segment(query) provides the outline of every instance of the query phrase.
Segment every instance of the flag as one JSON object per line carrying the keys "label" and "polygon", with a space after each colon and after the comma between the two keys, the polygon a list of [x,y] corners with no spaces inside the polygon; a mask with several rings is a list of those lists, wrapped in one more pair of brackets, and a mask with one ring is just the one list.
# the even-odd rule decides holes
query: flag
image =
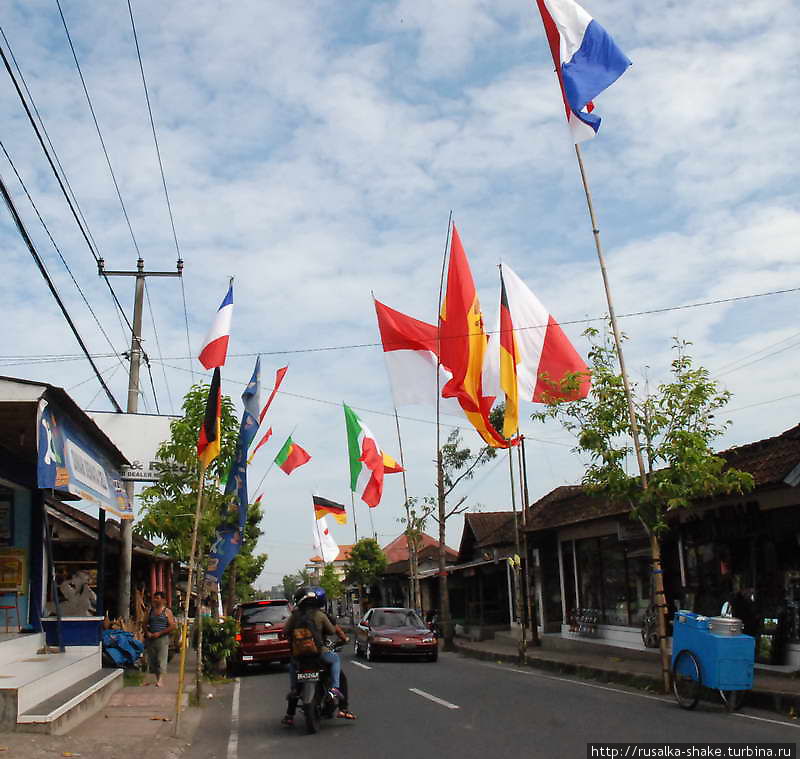
{"label": "flag", "polygon": [[601,119],[593,113],[594,107],[593,99],[620,77],[632,63],[601,25],[590,16],[585,9],[572,0],[536,0],[542,19],[560,85],[567,118],[575,144],[593,138],[599,129]]}
{"label": "flag", "polygon": [[505,394],[505,408],[504,413],[503,436],[509,440],[517,434],[519,425],[519,399],[517,369],[519,361],[513,324],[509,308],[506,290],[501,267],[500,271],[501,287],[499,343],[499,365],[500,385]]}
{"label": "flag", "polygon": [[315,515],[318,520],[322,518],[327,514],[331,514],[340,524],[347,524],[347,513],[344,505],[338,503],[314,494],[313,501],[315,511]]}
{"label": "flag", "polygon": [[232,526],[223,526],[216,530],[214,542],[209,552],[207,567],[207,575],[220,582],[225,569],[238,554],[241,548],[242,540],[242,533],[238,527]]}
{"label": "flag", "polygon": [[293,441],[290,435],[274,460],[278,467],[288,475],[298,467],[308,462],[312,458],[304,449]]}
{"label": "flag", "polygon": [[231,327],[233,308],[233,285],[232,279],[227,292],[220,306],[210,330],[204,341],[199,357],[201,364],[207,369],[222,367],[225,363]]}
{"label": "flag", "polygon": [[390,473],[403,471],[394,459],[383,452],[369,429],[350,407],[343,403],[346,425],[348,450],[351,478],[351,490],[360,494],[361,499],[372,508],[378,505],[382,497],[384,476],[387,472],[386,467],[388,462]]}
{"label": "flag", "polygon": [[322,559],[324,563],[329,563],[334,562],[339,553],[339,547],[330,532],[327,523],[326,516],[319,519],[315,518],[313,540],[313,548]]}
{"label": "flag", "polygon": [[[535,295],[509,266],[502,264],[502,281],[505,294],[508,317],[506,324],[510,324],[513,332],[517,381],[519,397],[530,402],[546,402],[552,400],[575,400],[585,397],[589,393],[590,377],[588,368],[555,319]],[[500,387],[505,389],[503,374],[503,343],[508,333],[503,320],[503,308],[501,304],[499,334],[491,334],[489,358],[486,371],[486,385],[491,388]],[[566,375],[572,373],[583,373],[576,388],[571,391],[562,391],[560,385]]]}
{"label": "flag", "polygon": [[288,366],[277,369],[273,390],[271,392],[269,397],[259,416],[259,421],[262,421],[268,410],[282,382],[285,375],[288,370]]}
{"label": "flag", "polygon": [[455,225],[453,225],[446,293],[442,305],[440,316],[440,358],[443,365],[453,374],[442,390],[442,396],[456,398],[468,419],[489,446],[497,448],[505,448],[510,445],[494,428],[488,418],[494,398],[483,394],[482,383],[483,364],[487,346],[487,338],[483,326],[483,319],[477,294],[467,259]]}
{"label": "flag", "polygon": [[244,407],[237,443],[235,455],[225,483],[225,494],[232,497],[225,521],[217,530],[214,545],[209,555],[208,574],[219,580],[229,564],[240,551],[248,514],[247,451],[258,429],[258,416],[260,404],[260,356],[256,361],[252,376],[241,396]]}
{"label": "flag", "polygon": [[[406,315],[387,306],[376,299],[374,302],[386,365],[395,407],[419,404],[436,406],[437,364],[440,372],[439,384],[443,387],[453,376],[437,361],[437,327]],[[454,399],[445,399],[441,405],[442,412],[461,415],[461,410]]]}
{"label": "flag", "polygon": [[249,458],[247,463],[250,464],[259,448],[263,446],[270,438],[272,434],[272,428],[270,426],[264,435],[254,448]]}
{"label": "flag", "polygon": [[215,368],[209,391],[204,417],[199,434],[197,446],[197,453],[203,469],[207,468],[212,461],[219,455],[221,446],[221,397],[220,374],[219,368]]}
{"label": "flag", "polygon": [[254,501],[254,505],[259,506],[261,506],[261,504],[263,497],[263,493],[258,495]]}

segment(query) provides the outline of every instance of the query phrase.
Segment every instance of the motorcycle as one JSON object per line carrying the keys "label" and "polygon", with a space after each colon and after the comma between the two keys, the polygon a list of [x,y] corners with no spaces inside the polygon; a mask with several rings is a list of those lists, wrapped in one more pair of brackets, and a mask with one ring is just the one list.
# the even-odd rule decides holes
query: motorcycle
{"label": "motorcycle", "polygon": [[[339,699],[331,693],[330,673],[328,665],[317,655],[296,660],[297,672],[297,689],[298,705],[303,711],[305,718],[306,729],[309,734],[317,733],[321,724],[321,719],[331,719],[336,715],[339,709]],[[344,641],[326,641],[327,648],[332,651],[337,651],[344,645]]]}

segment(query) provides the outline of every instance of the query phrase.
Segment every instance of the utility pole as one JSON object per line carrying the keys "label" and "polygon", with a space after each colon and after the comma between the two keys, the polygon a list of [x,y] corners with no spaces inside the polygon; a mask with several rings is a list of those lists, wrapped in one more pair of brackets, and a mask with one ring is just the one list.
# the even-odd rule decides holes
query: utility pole
{"label": "utility pole", "polygon": [[[140,257],[137,261],[137,271],[114,271],[106,270],[103,258],[98,259],[98,274],[103,277],[114,276],[122,276],[135,277],[134,315],[131,341],[127,413],[138,413],[140,365],[143,354],[141,343],[142,317],[145,282],[146,277],[182,277],[183,259],[178,259],[176,272],[157,272],[144,270],[144,260]],[[119,579],[117,599],[117,614],[120,619],[128,619],[130,615],[132,550],[132,520],[120,520],[120,538],[121,544],[119,564]],[[126,480],[124,484],[129,501],[133,505],[134,495],[134,481]]]}

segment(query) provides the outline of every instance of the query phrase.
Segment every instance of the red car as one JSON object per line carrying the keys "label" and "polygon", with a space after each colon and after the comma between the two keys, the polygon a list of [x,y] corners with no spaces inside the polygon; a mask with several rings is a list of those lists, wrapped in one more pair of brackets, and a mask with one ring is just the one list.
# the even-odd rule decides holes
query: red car
{"label": "red car", "polygon": [[438,640],[435,634],[428,629],[415,610],[404,608],[395,608],[383,607],[369,610],[361,621],[356,627],[354,637],[356,655],[364,655],[369,662],[380,656],[395,655],[407,655],[423,656],[430,661],[436,661],[438,657]]}
{"label": "red car", "polygon": [[239,604],[233,612],[241,630],[238,635],[239,645],[232,658],[231,665],[234,670],[241,670],[248,665],[278,662],[282,664],[288,663],[291,656],[289,642],[282,631],[291,611],[291,606],[289,600],[260,600]]}

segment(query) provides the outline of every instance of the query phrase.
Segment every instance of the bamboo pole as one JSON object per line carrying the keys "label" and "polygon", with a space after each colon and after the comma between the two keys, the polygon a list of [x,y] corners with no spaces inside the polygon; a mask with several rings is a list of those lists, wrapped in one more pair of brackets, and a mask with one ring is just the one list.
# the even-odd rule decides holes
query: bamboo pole
{"label": "bamboo pole", "polygon": [[204,465],[201,469],[198,490],[198,494],[193,528],[188,570],[186,597],[184,601],[184,614],[181,632],[178,686],[176,698],[175,736],[179,736],[179,729],[183,696],[188,632],[188,617],[192,586],[194,562],[197,544],[198,529],[201,513],[206,470]]}
{"label": "bamboo pole", "polygon": [[[635,408],[622,348],[622,342],[614,307],[599,230],[587,177],[579,144],[575,144],[575,150],[590,217],[596,250],[598,257],[621,374],[627,402],[631,433],[642,487],[645,491],[649,485],[640,443],[638,426]],[[666,622],[666,604],[664,592],[660,545],[657,535],[651,533],[650,538],[652,565],[655,589],[662,672],[662,680],[665,692],[669,691],[671,682],[669,653],[667,649]]]}
{"label": "bamboo pole", "polygon": [[404,455],[397,408],[395,406],[394,411],[398,441],[404,497],[404,505],[406,513],[406,517],[407,531],[406,535],[410,576],[411,582],[411,604],[420,612],[422,611],[416,565],[417,541],[416,535],[410,540],[411,520],[404,459]]}
{"label": "bamboo pole", "polygon": [[537,647],[541,645],[538,632],[538,621],[533,600],[533,595],[536,579],[536,565],[531,563],[528,545],[527,522],[527,513],[529,506],[527,479],[527,472],[524,443],[524,435],[520,435],[520,441],[518,447],[518,457],[520,481],[520,494],[523,530],[523,544],[525,575],[526,601],[528,618],[531,622],[531,645]]}

